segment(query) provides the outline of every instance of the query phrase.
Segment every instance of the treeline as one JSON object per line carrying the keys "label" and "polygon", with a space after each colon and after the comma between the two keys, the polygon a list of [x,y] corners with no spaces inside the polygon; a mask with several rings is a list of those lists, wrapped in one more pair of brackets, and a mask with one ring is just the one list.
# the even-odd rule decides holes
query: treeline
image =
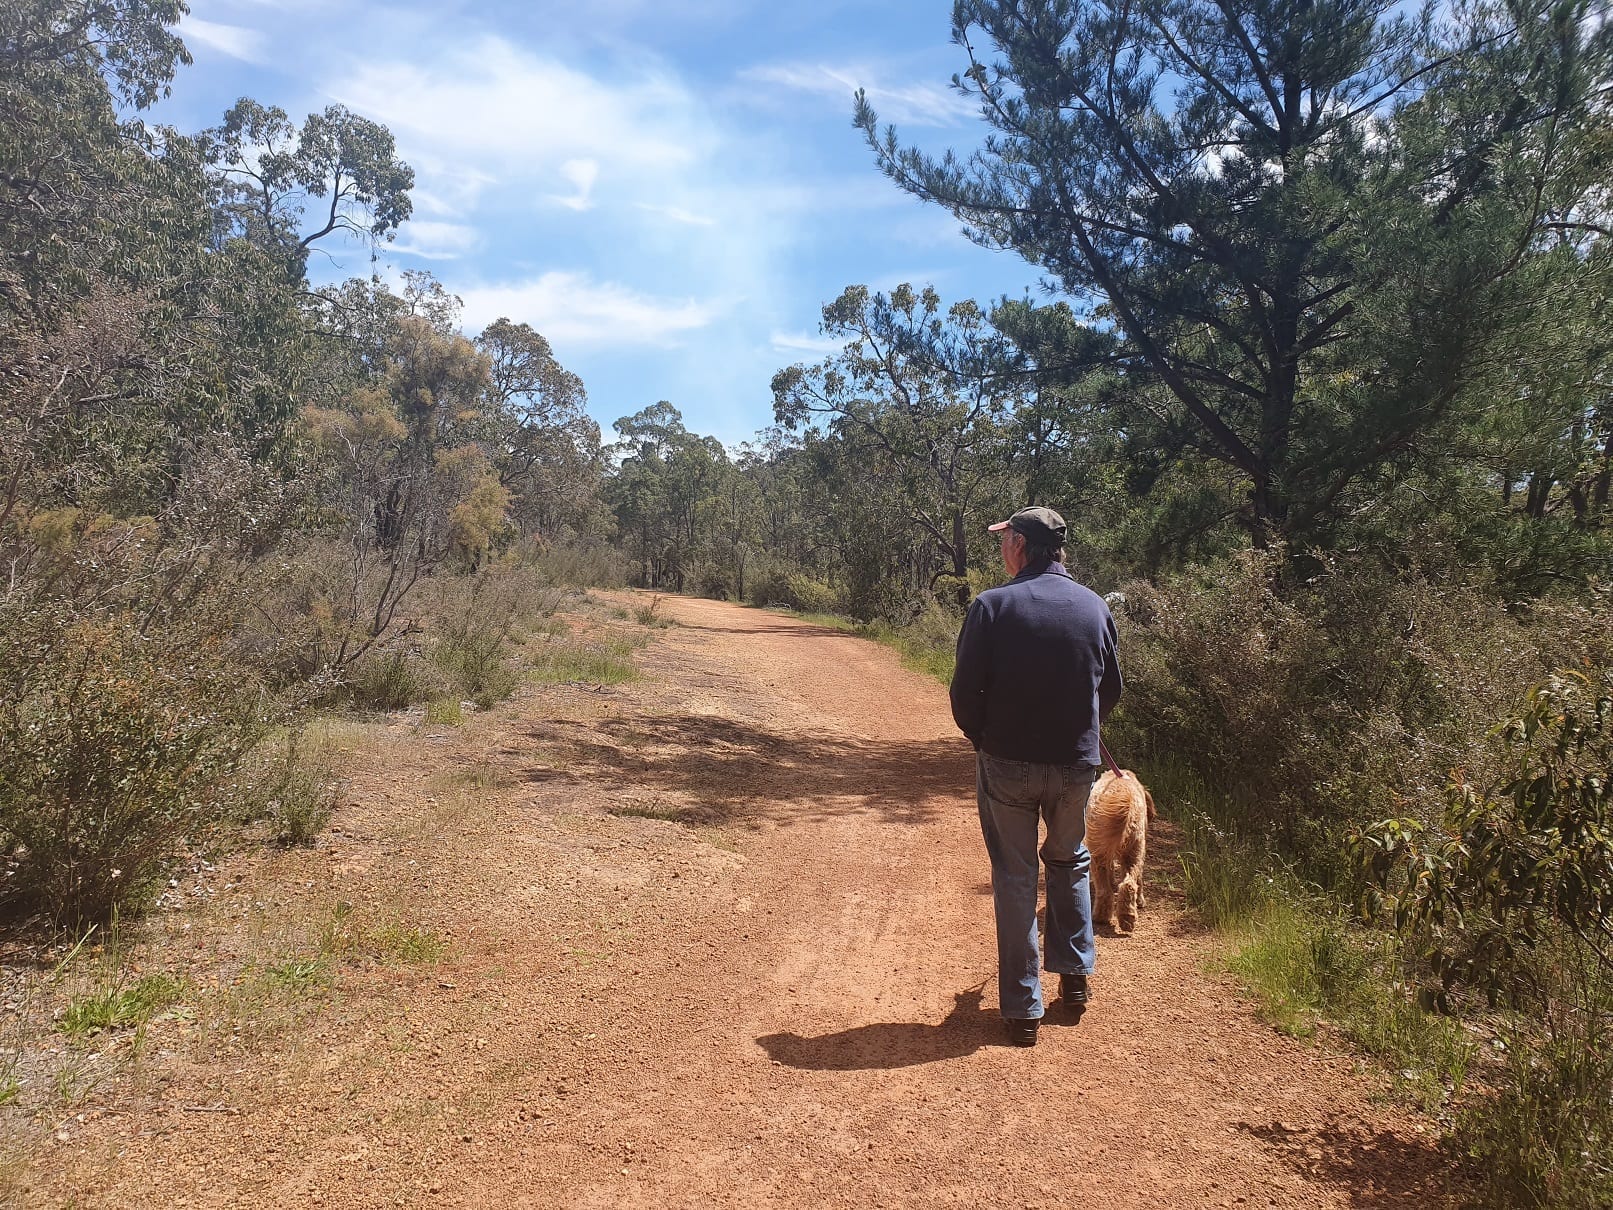
{"label": "treeline", "polygon": [[950,211],[974,241],[1022,256],[1049,300],[947,301],[917,282],[882,293],[854,285],[822,310],[836,354],[773,377],[774,425],[737,450],[691,431],[664,400],[599,432],[578,381],[532,328],[508,318],[467,339],[451,291],[424,274],[313,287],[309,252],[339,237],[384,242],[409,218],[412,177],[385,128],[336,106],[302,120],[245,99],[200,133],[141,121],[184,64],[179,0],[21,0],[0,13],[0,915],[72,924],[138,906],[183,849],[247,818],[292,841],[318,830],[322,781],[300,765],[298,731],[311,710],[499,697],[515,684],[502,659],[513,625],[559,581],[633,584],[850,616],[945,648],[971,595],[999,575],[984,525],[1029,502],[1055,505],[1071,523],[1071,568],[1100,591],[1118,590],[1129,686],[1114,745],[1168,792],[1184,831],[1186,889],[1207,917],[1290,921],[1283,996],[1345,1021],[1362,1045],[1459,1083],[1469,1053],[1439,1022],[1461,1019],[1502,1043],[1459,1130],[1496,1200],[1599,1206],[1613,1199],[1613,827],[1607,722],[1613,715],[1611,221],[1613,25],[1601,0],[1479,0],[1418,12],[1384,0],[960,1],[953,12],[962,90],[993,130],[977,150],[933,156],[909,147],[859,98],[855,119],[894,186]]}
{"label": "treeline", "polygon": [[426,275],[404,273],[401,293],[374,279],[314,289],[305,271],[311,251],[343,235],[384,242],[409,215],[412,175],[385,128],[335,105],[297,124],[277,108],[242,99],[213,128],[189,134],[131,117],[159,97],[188,58],[172,27],[185,9],[175,0],[29,0],[0,12],[0,679],[0,844],[5,852],[0,912],[70,924],[140,907],[179,853],[231,821],[267,814],[279,835],[303,839],[319,825],[322,788],[298,763],[298,729],[310,706],[406,704],[428,692],[485,699],[507,691],[496,658],[517,607],[518,557],[610,532],[597,488],[604,455],[581,385],[530,326],[501,319],[471,340],[461,334],[456,300]]}

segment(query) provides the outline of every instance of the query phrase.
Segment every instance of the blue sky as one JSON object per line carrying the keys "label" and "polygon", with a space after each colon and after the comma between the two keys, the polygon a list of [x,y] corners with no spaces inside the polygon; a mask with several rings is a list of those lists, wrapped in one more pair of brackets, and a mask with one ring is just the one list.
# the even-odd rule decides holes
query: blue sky
{"label": "blue sky", "polygon": [[[588,387],[591,411],[608,432],[611,422],[663,397],[682,409],[688,427],[735,445],[771,421],[770,377],[780,367],[830,350],[817,330],[821,307],[849,284],[933,283],[946,300],[1021,295],[1037,276],[1020,258],[971,246],[945,211],[918,204],[881,176],[850,117],[853,90],[865,86],[880,116],[929,149],[974,147],[983,127],[947,82],[964,64],[949,40],[948,0],[867,5],[830,1],[792,6],[737,0],[593,0],[589,3],[329,3],[325,0],[196,0],[180,29],[196,61],[154,116],[188,130],[208,126],[240,95],[285,108],[294,120],[336,101],[389,126],[417,176],[413,219],[381,253],[383,274],[426,267],[464,300],[468,334],[500,315],[533,324]],[[315,260],[310,272],[331,279],[370,271],[368,250],[349,244]]]}

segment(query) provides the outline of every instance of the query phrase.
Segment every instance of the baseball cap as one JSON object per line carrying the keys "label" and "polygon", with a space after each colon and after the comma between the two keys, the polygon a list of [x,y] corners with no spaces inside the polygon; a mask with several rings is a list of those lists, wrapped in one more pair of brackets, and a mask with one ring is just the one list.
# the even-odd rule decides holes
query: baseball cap
{"label": "baseball cap", "polygon": [[1062,516],[1050,508],[1035,506],[1017,511],[1006,520],[990,525],[987,531],[996,532],[1011,528],[1039,546],[1063,545],[1066,533],[1066,524]]}

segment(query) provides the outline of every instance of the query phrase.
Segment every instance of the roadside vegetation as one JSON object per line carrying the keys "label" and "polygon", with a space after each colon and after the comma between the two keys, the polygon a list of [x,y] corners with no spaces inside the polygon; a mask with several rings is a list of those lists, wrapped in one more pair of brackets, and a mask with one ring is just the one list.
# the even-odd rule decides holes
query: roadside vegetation
{"label": "roadside vegetation", "polygon": [[[158,127],[141,116],[182,77],[181,3],[24,0],[0,16],[0,620],[0,929],[55,970],[93,930],[136,927],[187,863],[232,846],[310,846],[331,826],[343,773],[332,726],[408,709],[428,728],[451,728],[533,685],[607,685],[635,676],[633,651],[665,622],[655,596],[580,628],[562,615],[586,585],[691,593],[833,617],[944,680],[961,611],[998,576],[987,525],[1027,502],[1052,504],[1070,520],[1070,569],[1117,604],[1129,688],[1112,745],[1147,776],[1183,831],[1179,883],[1277,1029],[1342,1031],[1444,1120],[1496,1205],[1589,1206],[1613,1203],[1613,871],[1607,719],[1613,714],[1613,216],[1613,24],[1600,0],[1478,0],[1422,10],[1371,0],[1252,5],[965,0],[956,6],[957,88],[977,105],[994,139],[938,158],[907,144],[860,96],[854,113],[877,169],[1049,286],[1050,300],[947,300],[923,283],[848,287],[822,307],[821,332],[839,351],[772,377],[773,425],[736,449],[689,430],[672,401],[654,401],[603,432],[543,334],[507,317],[467,336],[453,291],[424,272],[315,285],[308,258],[340,239],[379,249],[411,219],[413,175],[386,128],[337,104],[301,118],[245,98],[201,131]],[[317,994],[350,945],[400,961],[433,961],[429,935],[331,928],[256,962],[224,998],[113,968],[70,994],[63,1036],[129,1035],[165,1012],[239,1022],[269,1000]],[[76,1097],[96,1070],[86,1061],[56,1077]],[[0,1106],[33,1077],[0,1065]]]}

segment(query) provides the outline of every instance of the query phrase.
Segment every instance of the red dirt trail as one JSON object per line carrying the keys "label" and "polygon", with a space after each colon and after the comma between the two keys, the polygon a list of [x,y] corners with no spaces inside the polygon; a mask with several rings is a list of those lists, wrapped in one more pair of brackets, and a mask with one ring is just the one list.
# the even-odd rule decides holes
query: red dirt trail
{"label": "red dirt trail", "polygon": [[[1150,847],[1150,903],[1133,937],[1100,937],[1094,1005],[1077,1027],[1051,1013],[1034,1050],[1006,1047],[997,1015],[989,874],[975,816],[972,754],[951,723],[944,689],[868,642],[772,614],[704,600],[664,599],[671,625],[638,657],[646,678],[611,690],[548,688],[440,735],[398,723],[360,755],[333,833],[315,852],[256,860],[246,884],[295,886],[294,907],[348,897],[360,912],[386,910],[451,938],[442,966],[358,968],[304,1022],[227,1052],[159,1040],[149,1079],[70,1128],[25,1179],[27,1204],[433,1206],[1425,1206],[1442,1200],[1444,1162],[1426,1124],[1375,1101],[1378,1084],[1347,1057],[1272,1033],[1226,982],[1204,972],[1209,946],[1159,879],[1171,859],[1167,828]],[[453,798],[433,778],[467,766],[488,771],[486,790]]]}

